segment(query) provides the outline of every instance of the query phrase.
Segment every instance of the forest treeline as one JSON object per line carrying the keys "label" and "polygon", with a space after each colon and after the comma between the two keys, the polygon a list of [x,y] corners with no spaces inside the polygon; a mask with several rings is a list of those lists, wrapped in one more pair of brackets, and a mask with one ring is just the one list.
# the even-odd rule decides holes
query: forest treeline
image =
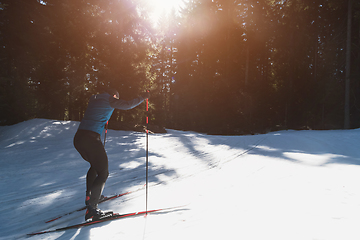
{"label": "forest treeline", "polygon": [[[118,89],[121,98],[128,100],[149,89],[152,96],[150,100],[150,123],[167,128],[198,131],[213,134],[249,134],[284,129],[331,129],[360,127],[360,2],[353,0],[189,0],[179,12],[174,10],[160,19],[157,27],[151,24],[147,7],[142,0],[0,0],[0,125],[8,125],[34,118],[43,118],[78,121],[82,118],[90,96],[109,86]],[[144,123],[145,107],[126,111],[115,111],[109,125],[115,128]],[[348,115],[349,126],[345,124]]]}

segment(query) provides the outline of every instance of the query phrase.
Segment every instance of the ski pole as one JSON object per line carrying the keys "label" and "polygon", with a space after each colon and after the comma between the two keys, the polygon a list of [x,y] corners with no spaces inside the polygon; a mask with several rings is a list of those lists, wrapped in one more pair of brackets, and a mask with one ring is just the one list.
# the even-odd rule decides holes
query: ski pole
{"label": "ski pole", "polygon": [[[146,99],[146,130],[146,213],[145,217],[147,215],[148,211],[148,131],[149,133],[148,128],[148,99]],[[149,92],[149,91],[150,90],[146,91]]]}
{"label": "ski pole", "polygon": [[106,138],[108,127],[108,120],[105,126],[105,130],[104,143],[104,148],[105,146]]}

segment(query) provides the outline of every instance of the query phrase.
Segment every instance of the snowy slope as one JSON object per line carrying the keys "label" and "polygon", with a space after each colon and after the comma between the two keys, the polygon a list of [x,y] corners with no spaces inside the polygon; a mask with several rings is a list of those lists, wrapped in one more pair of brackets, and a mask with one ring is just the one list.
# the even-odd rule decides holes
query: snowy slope
{"label": "snowy slope", "polygon": [[[252,136],[212,136],[190,132],[168,130],[168,134],[154,134],[149,137],[150,161],[149,209],[181,205],[186,205],[177,210],[140,217],[117,220],[79,229],[34,236],[28,239],[167,239],[272,239],[281,240],[360,239],[360,129],[352,130],[312,131],[284,131]],[[72,141],[79,122],[71,122],[39,119],[35,119],[11,126],[0,127],[0,239],[23,239],[27,233],[83,222],[85,212],[78,212],[47,225],[44,221],[84,206],[85,178],[88,165],[73,148]],[[141,188],[145,182],[145,134],[132,132],[109,130],[106,145],[109,158],[110,175],[104,191],[105,196]],[[100,205],[102,210],[110,209],[122,213],[145,210],[145,190],[141,190]]]}

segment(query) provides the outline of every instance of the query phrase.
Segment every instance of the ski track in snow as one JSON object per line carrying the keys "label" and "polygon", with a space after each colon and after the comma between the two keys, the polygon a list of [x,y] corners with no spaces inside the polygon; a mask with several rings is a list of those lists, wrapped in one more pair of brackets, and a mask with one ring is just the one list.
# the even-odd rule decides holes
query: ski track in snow
{"label": "ski track in snow", "polygon": [[[84,212],[77,212],[48,224],[44,221],[84,206],[86,172],[89,166],[74,149],[72,141],[79,122],[34,119],[16,125],[0,127],[0,211],[0,239],[157,239],[234,239],[319,240],[360,239],[360,130],[298,131],[282,131],[259,135],[245,136],[214,136],[192,132],[170,130],[165,134],[150,134],[149,141],[149,209],[153,209],[184,205],[182,208],[166,212],[108,222],[84,228],[27,237],[28,233],[80,223],[84,218]],[[110,174],[104,190],[105,196],[137,189],[145,184],[145,133],[108,130],[106,148],[108,154]],[[110,209],[122,213],[145,210],[145,190],[132,193],[99,205],[102,210]]]}

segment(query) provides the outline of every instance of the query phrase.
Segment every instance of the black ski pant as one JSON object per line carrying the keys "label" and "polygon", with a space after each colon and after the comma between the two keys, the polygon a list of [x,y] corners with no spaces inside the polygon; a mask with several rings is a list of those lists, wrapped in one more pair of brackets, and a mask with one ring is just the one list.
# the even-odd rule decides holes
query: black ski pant
{"label": "black ski pant", "polygon": [[86,188],[87,196],[90,196],[89,205],[95,208],[97,208],[98,203],[107,179],[109,174],[108,167],[108,158],[100,137],[100,134],[91,131],[79,129],[75,135],[74,140],[74,145],[76,149],[81,155],[83,159],[90,163],[90,168],[87,173],[86,184]]}

